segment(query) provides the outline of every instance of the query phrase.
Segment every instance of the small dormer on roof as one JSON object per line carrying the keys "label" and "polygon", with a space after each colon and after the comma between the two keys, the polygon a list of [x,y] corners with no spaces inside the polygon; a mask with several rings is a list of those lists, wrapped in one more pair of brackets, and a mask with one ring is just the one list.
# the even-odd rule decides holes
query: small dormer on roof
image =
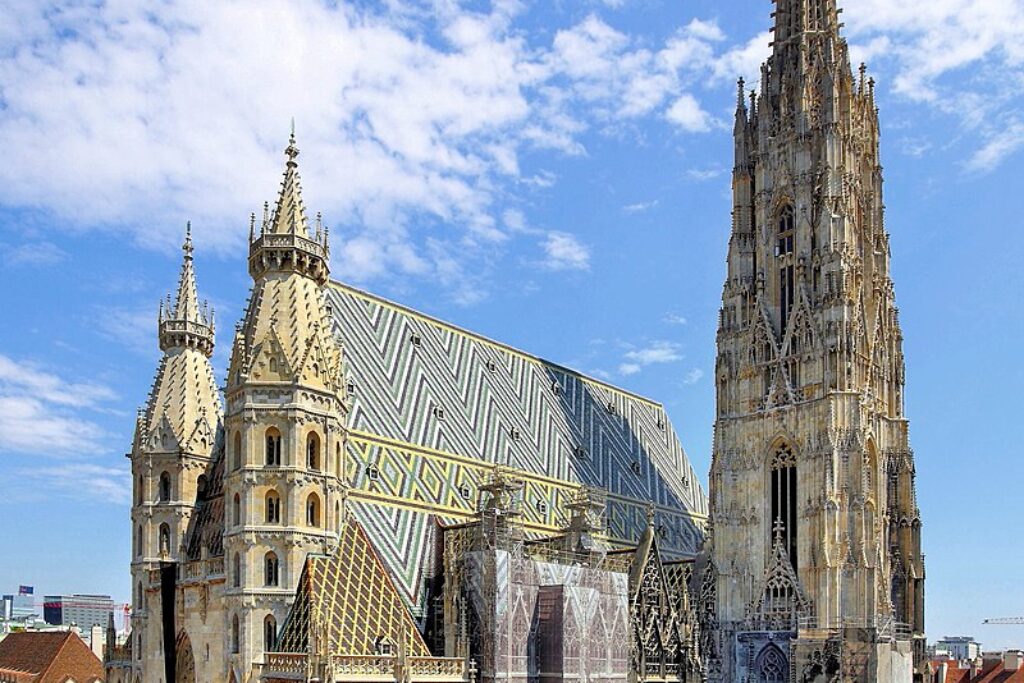
{"label": "small dormer on roof", "polygon": [[209,358],[213,352],[215,328],[213,312],[206,302],[199,302],[193,263],[193,249],[191,237],[191,227],[189,222],[186,228],[186,235],[183,247],[183,261],[176,299],[172,305],[169,296],[166,303],[161,302],[158,317],[160,349],[165,352],[175,348],[194,348]]}
{"label": "small dormer on roof", "polygon": [[255,280],[271,272],[298,272],[313,279],[322,285],[327,282],[329,275],[329,257],[328,232],[317,215],[314,232],[310,232],[301,195],[301,186],[297,161],[299,153],[293,128],[285,153],[287,158],[285,173],[275,209],[271,215],[268,205],[264,206],[263,219],[257,234],[255,213],[251,216],[249,267],[250,274]]}

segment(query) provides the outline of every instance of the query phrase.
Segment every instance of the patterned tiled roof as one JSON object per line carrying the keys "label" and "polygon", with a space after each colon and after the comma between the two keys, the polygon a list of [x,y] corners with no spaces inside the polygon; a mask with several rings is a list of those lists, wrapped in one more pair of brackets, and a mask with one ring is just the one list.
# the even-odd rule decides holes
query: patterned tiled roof
{"label": "patterned tiled roof", "polygon": [[[365,526],[414,612],[421,597],[423,571],[434,528],[434,511],[444,523],[465,521],[474,515],[476,489],[487,467],[508,466],[528,476],[523,519],[539,531],[554,531],[567,522],[562,504],[572,495],[567,486],[590,485],[609,491],[609,535],[623,544],[635,544],[646,524],[645,505],[654,502],[660,520],[672,518],[660,546],[666,557],[691,556],[698,550],[707,509],[706,497],[663,408],[658,403],[346,285],[331,281],[325,289],[335,334],[341,338],[350,409],[349,463],[362,463],[351,478],[355,493],[349,507]],[[369,464],[378,466],[376,483],[370,478]]]}
{"label": "patterned tiled roof", "polygon": [[189,528],[186,535],[187,541],[186,555],[189,561],[201,559],[203,546],[210,557],[224,556],[223,535],[225,526],[223,485],[224,463],[223,448],[219,448],[215,460],[206,473],[206,490],[198,497],[196,509],[190,519]]}
{"label": "patterned tiled roof", "polygon": [[333,556],[312,555],[308,557],[299,581],[296,597],[281,633],[279,650],[283,652],[298,652],[315,654],[374,655],[378,639],[384,636],[394,646],[402,644],[408,654],[415,656],[428,656],[429,652],[390,576],[358,522],[350,519],[343,528],[338,549]]}

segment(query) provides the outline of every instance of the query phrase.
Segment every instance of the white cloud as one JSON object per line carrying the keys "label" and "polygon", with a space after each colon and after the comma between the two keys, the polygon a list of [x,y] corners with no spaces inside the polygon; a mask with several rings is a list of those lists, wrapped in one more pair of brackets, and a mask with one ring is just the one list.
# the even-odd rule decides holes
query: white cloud
{"label": "white cloud", "polygon": [[689,169],[686,173],[687,177],[698,182],[705,182],[720,177],[724,172],[722,168],[707,168],[705,169]]}
{"label": "white cloud", "polygon": [[663,317],[662,321],[667,324],[676,325],[684,325],[688,324],[688,320],[683,316],[678,314],[672,313],[668,313]]}
{"label": "white cloud", "polygon": [[589,270],[590,252],[588,248],[577,240],[573,235],[562,232],[553,231],[548,233],[545,239],[541,244],[545,257],[542,262],[545,267],[552,270]]}
{"label": "white cloud", "polygon": [[[472,12],[455,3],[414,4],[292,3],[281,0],[210,2],[182,0],[151,6],[117,2],[51,12],[44,6],[13,3],[0,8],[0,33],[6,48],[0,58],[0,81],[5,85],[0,127],[8,162],[0,169],[0,204],[45,209],[72,228],[101,226],[127,232],[143,245],[177,246],[181,217],[193,218],[198,249],[239,250],[244,240],[243,217],[273,197],[288,120],[296,116],[307,207],[322,211],[334,229],[335,274],[358,281],[396,274],[436,277],[447,263],[431,260],[431,250],[470,265],[508,238],[509,227],[499,220],[509,183],[528,189],[549,185],[556,179],[548,170],[522,177],[520,154],[540,148],[573,155],[585,152],[579,137],[587,129],[614,130],[614,124],[655,113],[690,133],[708,130],[708,118],[689,89],[711,60],[722,32],[712,23],[693,21],[660,46],[646,46],[592,15],[546,39],[514,25],[521,3],[495,2],[488,13]],[[445,251],[427,249],[428,238],[452,245]]]}
{"label": "white cloud", "polygon": [[703,378],[704,374],[703,370],[697,368],[693,368],[687,373],[684,378],[683,383],[687,385],[692,385],[697,383]]}
{"label": "white cloud", "polygon": [[0,433],[4,434],[4,450],[42,455],[95,453],[100,449],[99,441],[104,433],[96,423],[78,414],[84,410],[103,410],[103,404],[116,398],[113,390],[103,385],[70,381],[27,362],[17,362],[6,356],[0,354]]}
{"label": "white cloud", "polygon": [[1019,92],[1024,83],[1024,2],[1020,0],[936,0],[932,2],[896,3],[885,0],[863,0],[847,7],[843,15],[852,44],[851,55],[855,64],[864,61],[877,64],[883,83],[889,83],[895,93],[912,101],[926,104],[957,118],[969,135],[964,138],[978,142],[965,165],[970,171],[989,171],[1024,145],[1024,118],[1019,109]]}
{"label": "white cloud", "polygon": [[667,364],[678,362],[684,358],[681,345],[677,343],[663,340],[658,340],[638,348],[632,348],[623,354],[623,359],[618,368],[618,374],[625,377],[638,374],[645,368],[652,365]]}
{"label": "white cloud", "polygon": [[710,117],[702,108],[694,96],[690,94],[684,94],[673,103],[666,113],[666,117],[684,130],[691,132],[705,132],[711,130]]}

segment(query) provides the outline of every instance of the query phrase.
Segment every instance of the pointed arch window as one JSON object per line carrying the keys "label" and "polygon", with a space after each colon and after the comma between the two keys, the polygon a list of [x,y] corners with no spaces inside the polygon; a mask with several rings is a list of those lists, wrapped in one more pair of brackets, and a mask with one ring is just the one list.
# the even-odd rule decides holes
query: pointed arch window
{"label": "pointed arch window", "polygon": [[136,556],[143,556],[143,529],[141,525],[136,527],[135,544],[135,552]]}
{"label": "pointed arch window", "polygon": [[233,499],[233,524],[237,526],[241,524],[241,504],[240,495],[236,493]]}
{"label": "pointed arch window", "polygon": [[231,652],[235,654],[239,653],[240,647],[240,627],[238,615],[233,615],[232,619],[231,636]]}
{"label": "pointed arch window", "polygon": [[770,645],[761,655],[758,660],[757,669],[757,674],[759,683],[783,683],[788,680],[788,664],[784,655],[775,645]]}
{"label": "pointed arch window", "polygon": [[319,497],[316,493],[312,493],[307,497],[306,508],[306,518],[307,526],[314,527],[320,527],[320,501]]}
{"label": "pointed arch window", "polygon": [[769,542],[776,526],[780,528],[790,561],[795,570],[797,566],[797,477],[796,459],[792,449],[788,444],[781,444],[775,449],[771,459],[770,492],[771,508],[771,518],[769,522]]}
{"label": "pointed arch window", "polygon": [[171,497],[171,480],[168,472],[165,471],[160,474],[159,481],[159,502],[166,503],[170,501]]}
{"label": "pointed arch window", "polygon": [[269,552],[265,554],[264,563],[264,585],[270,587],[275,587],[279,585],[280,573],[280,564],[277,555],[273,552]]}
{"label": "pointed arch window", "polygon": [[265,462],[267,466],[281,466],[281,433],[277,428],[272,427],[266,430],[265,441]]}
{"label": "pointed arch window", "polygon": [[277,524],[281,522],[282,516],[282,505],[280,496],[275,491],[271,491],[266,494],[265,503],[265,521],[269,524]]}
{"label": "pointed arch window", "polygon": [[165,523],[160,525],[159,530],[159,552],[161,556],[166,556],[170,554],[170,527]]}
{"label": "pointed arch window", "polygon": [[145,482],[144,478],[141,474],[137,480],[136,486],[135,499],[135,505],[141,505],[144,501],[144,494]]}
{"label": "pointed arch window", "polygon": [[277,644],[277,622],[273,615],[267,615],[264,620],[264,652],[272,652],[276,650]]}
{"label": "pointed arch window", "polygon": [[320,436],[315,432],[310,432],[307,437],[306,446],[307,467],[311,470],[320,470]]}

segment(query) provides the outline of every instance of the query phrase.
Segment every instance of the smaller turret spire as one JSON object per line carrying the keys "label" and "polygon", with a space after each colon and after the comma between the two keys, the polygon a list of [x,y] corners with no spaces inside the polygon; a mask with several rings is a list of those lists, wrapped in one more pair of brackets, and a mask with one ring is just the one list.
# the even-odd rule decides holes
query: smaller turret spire
{"label": "smaller turret spire", "polygon": [[303,204],[297,159],[299,152],[296,141],[293,122],[288,144],[285,150],[286,160],[284,176],[276,204],[272,214],[265,204],[263,226],[258,237],[250,237],[250,273],[255,279],[268,270],[297,270],[310,276],[322,283],[326,282],[328,275],[329,250],[325,231],[318,213],[315,233],[311,234]]}
{"label": "smaller turret spire", "polygon": [[183,260],[176,298],[172,306],[169,296],[165,306],[162,302],[158,318],[159,328],[160,348],[165,351],[180,346],[196,348],[208,356],[212,354],[214,329],[212,318],[207,309],[205,302],[201,304],[198,297],[193,261],[193,248],[190,222],[187,222],[185,240],[182,246]]}

